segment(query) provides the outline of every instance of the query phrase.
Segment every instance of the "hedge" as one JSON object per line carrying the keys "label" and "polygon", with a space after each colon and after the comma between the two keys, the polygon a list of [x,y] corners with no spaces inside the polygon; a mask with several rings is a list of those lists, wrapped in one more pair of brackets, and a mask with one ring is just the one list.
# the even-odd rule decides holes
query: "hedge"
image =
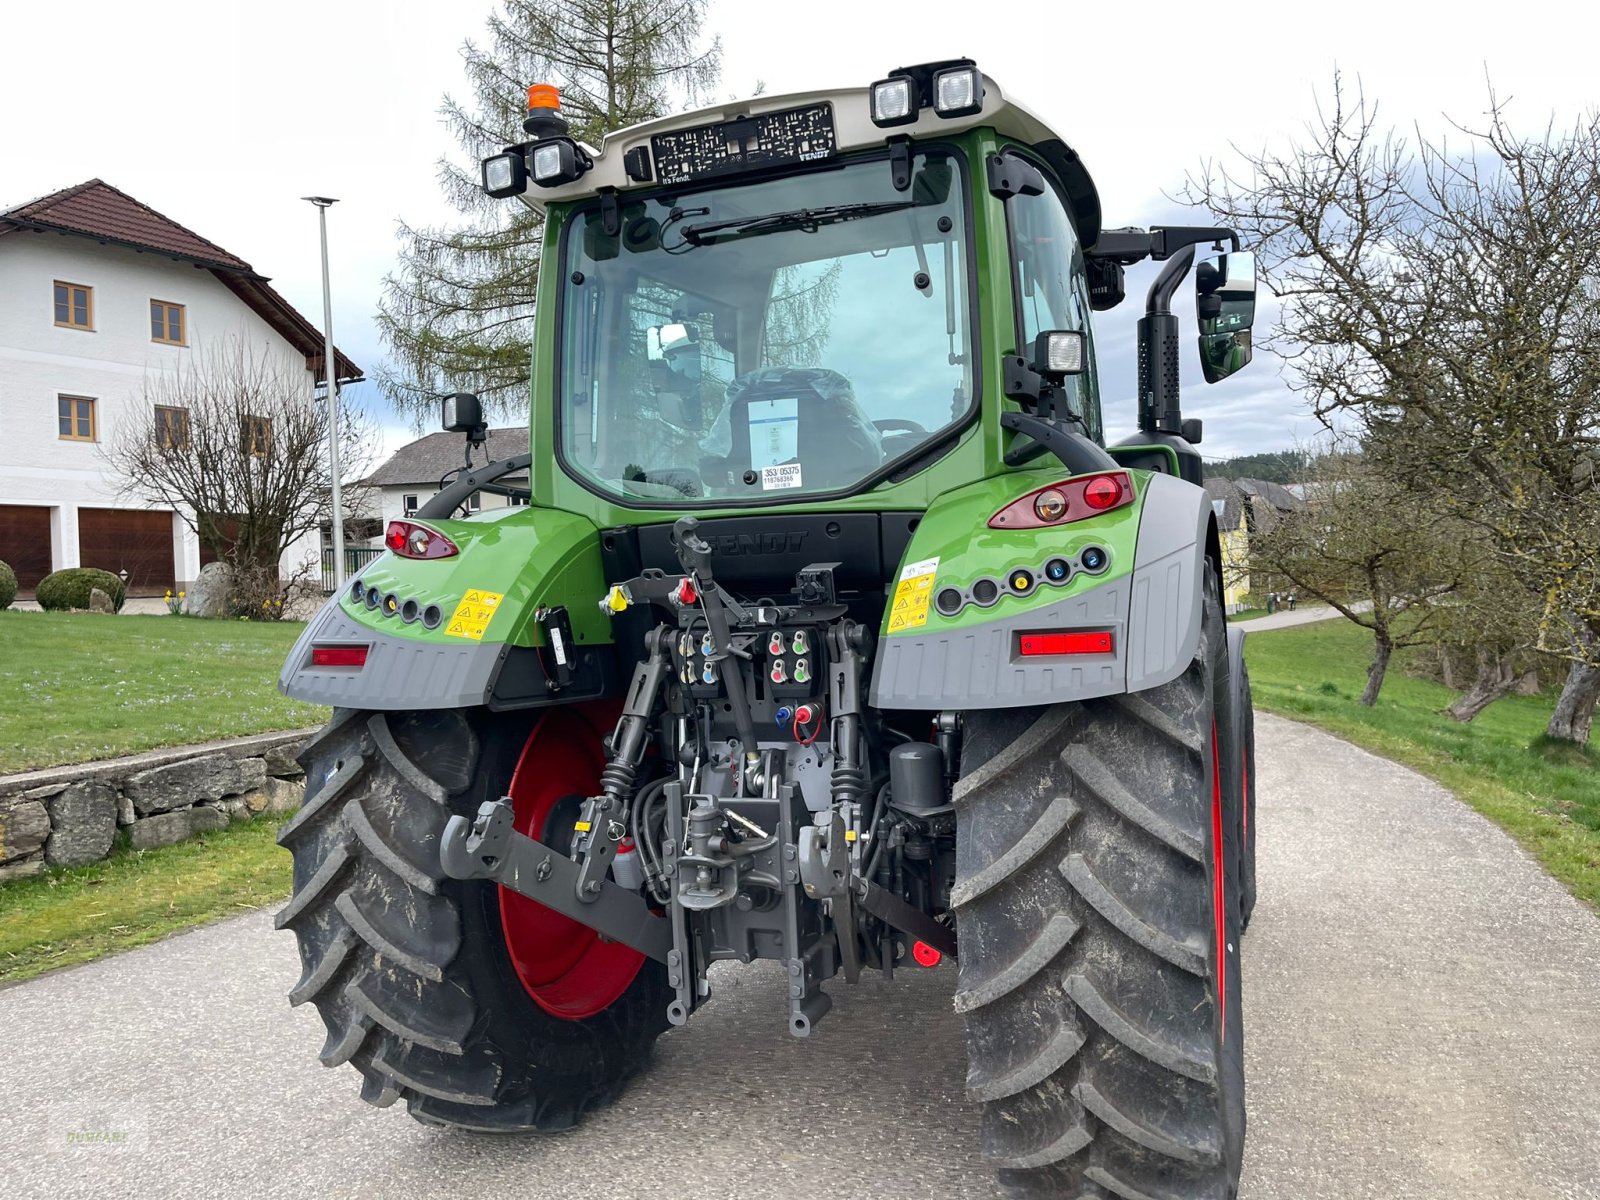
{"label": "hedge", "polygon": [[117,575],[100,569],[79,567],[57,571],[43,578],[36,591],[36,599],[42,609],[49,611],[90,608],[90,592],[97,587],[112,598],[114,610],[121,611],[126,595],[125,585]]}
{"label": "hedge", "polygon": [[14,599],[17,591],[17,581],[13,569],[6,563],[0,560],[0,611],[8,608]]}

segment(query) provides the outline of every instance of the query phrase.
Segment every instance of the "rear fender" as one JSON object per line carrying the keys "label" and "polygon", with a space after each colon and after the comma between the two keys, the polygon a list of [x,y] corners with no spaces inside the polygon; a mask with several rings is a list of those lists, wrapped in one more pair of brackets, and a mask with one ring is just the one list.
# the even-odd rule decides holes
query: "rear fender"
{"label": "rear fender", "polygon": [[[1052,704],[1150,689],[1180,676],[1199,649],[1204,571],[1213,516],[1205,490],[1170,476],[1133,470],[1134,504],[1064,526],[1027,530],[993,530],[987,520],[1009,501],[1062,477],[1060,470],[1012,473],[949,492],[935,501],[913,535],[887,607],[870,690],[871,703],[882,708],[966,710]],[[1107,631],[1112,636],[1109,652],[1034,657],[1021,654],[1021,635],[1041,631]],[[1043,569],[1055,557],[1076,565],[1090,545],[1104,549],[1110,562],[1099,574],[1075,568],[1064,584],[1049,583]],[[984,578],[1007,584],[1019,568],[1028,570],[1037,582],[1023,591],[1003,585],[993,604],[975,604],[973,585]],[[938,600],[947,589],[962,594],[963,606],[947,616]]]}
{"label": "rear fender", "polygon": [[[612,641],[610,627],[594,603],[605,591],[597,530],[588,519],[558,510],[520,507],[495,510],[470,519],[422,521],[454,541],[460,553],[445,559],[413,560],[385,552],[325,603],[293,647],[280,674],[279,690],[292,698],[340,707],[388,710],[476,706],[517,707],[603,695],[611,656],[601,648]],[[546,607],[566,606],[580,678],[557,695],[549,689],[539,652],[546,637],[534,614]],[[312,648],[325,644],[366,646],[366,665],[357,668],[312,666]],[[429,629],[420,615],[432,608],[440,615],[438,628]],[[358,589],[379,599],[375,608],[355,596]],[[392,595],[398,611],[390,612],[385,600]]]}

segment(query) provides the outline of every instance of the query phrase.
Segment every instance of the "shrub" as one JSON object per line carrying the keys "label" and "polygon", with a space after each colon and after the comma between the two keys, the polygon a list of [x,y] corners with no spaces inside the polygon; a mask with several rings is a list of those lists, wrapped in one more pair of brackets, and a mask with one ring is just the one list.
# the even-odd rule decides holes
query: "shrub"
{"label": "shrub", "polygon": [[14,599],[17,591],[17,580],[11,566],[0,560],[0,610],[7,609]]}
{"label": "shrub", "polygon": [[49,611],[90,608],[90,592],[97,587],[111,596],[115,610],[120,611],[125,600],[126,588],[118,576],[104,570],[79,567],[53,572],[41,581],[36,592],[36,599],[42,609]]}

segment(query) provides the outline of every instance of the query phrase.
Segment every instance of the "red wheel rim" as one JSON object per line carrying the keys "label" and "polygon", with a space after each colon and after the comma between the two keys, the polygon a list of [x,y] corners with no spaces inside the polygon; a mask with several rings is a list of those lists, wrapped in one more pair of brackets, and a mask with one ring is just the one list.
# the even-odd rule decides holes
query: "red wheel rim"
{"label": "red wheel rim", "polygon": [[[529,996],[547,1013],[565,1020],[582,1020],[605,1010],[623,994],[640,971],[645,957],[629,947],[602,939],[595,931],[503,886],[498,896],[505,941],[513,967]],[[556,839],[573,831],[545,828],[552,814],[565,797],[595,795],[605,760],[598,731],[578,713],[560,709],[541,718],[530,735],[517,764],[508,792],[513,803],[516,829],[527,835],[562,846]]]}

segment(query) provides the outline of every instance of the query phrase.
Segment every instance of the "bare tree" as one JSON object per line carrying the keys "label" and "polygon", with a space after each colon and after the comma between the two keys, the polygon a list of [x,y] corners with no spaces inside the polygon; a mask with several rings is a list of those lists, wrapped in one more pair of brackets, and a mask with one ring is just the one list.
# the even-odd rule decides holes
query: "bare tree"
{"label": "bare tree", "polygon": [[1251,571],[1281,577],[1298,591],[1318,598],[1373,635],[1373,657],[1360,703],[1369,707],[1376,702],[1394,651],[1437,640],[1440,611],[1434,602],[1456,590],[1473,566],[1474,556],[1445,518],[1417,501],[1415,496],[1349,454],[1332,454],[1321,460],[1306,509],[1281,514],[1272,528],[1252,534],[1250,546]]}
{"label": "bare tree", "polygon": [[1289,363],[1291,379],[1330,423],[1340,413],[1354,420],[1373,454],[1390,457],[1385,473],[1450,506],[1454,518],[1481,531],[1502,567],[1535,602],[1540,649],[1600,668],[1600,637],[1573,637],[1573,624],[1600,636],[1600,237],[1600,112],[1528,137],[1514,131],[1492,89],[1481,129],[1457,128],[1453,141],[1403,138],[1380,127],[1376,107],[1335,78],[1332,99],[1298,146],[1248,156],[1237,170],[1207,166],[1189,182],[1188,196],[1236,228],[1259,249],[1264,273],[1284,305],[1284,332],[1274,345]]}
{"label": "bare tree", "polygon": [[[177,510],[207,548],[234,569],[234,609],[247,617],[280,616],[292,584],[310,568],[280,563],[287,549],[331,519],[331,497],[326,463],[327,419],[325,403],[313,394],[309,374],[236,337],[198,351],[175,369],[148,374],[141,389],[143,408],[121,423],[103,454],[124,483],[125,494]],[[358,476],[372,449],[370,425],[348,405],[342,411],[339,435],[342,473]],[[346,512],[359,508],[362,497],[346,487]]]}

